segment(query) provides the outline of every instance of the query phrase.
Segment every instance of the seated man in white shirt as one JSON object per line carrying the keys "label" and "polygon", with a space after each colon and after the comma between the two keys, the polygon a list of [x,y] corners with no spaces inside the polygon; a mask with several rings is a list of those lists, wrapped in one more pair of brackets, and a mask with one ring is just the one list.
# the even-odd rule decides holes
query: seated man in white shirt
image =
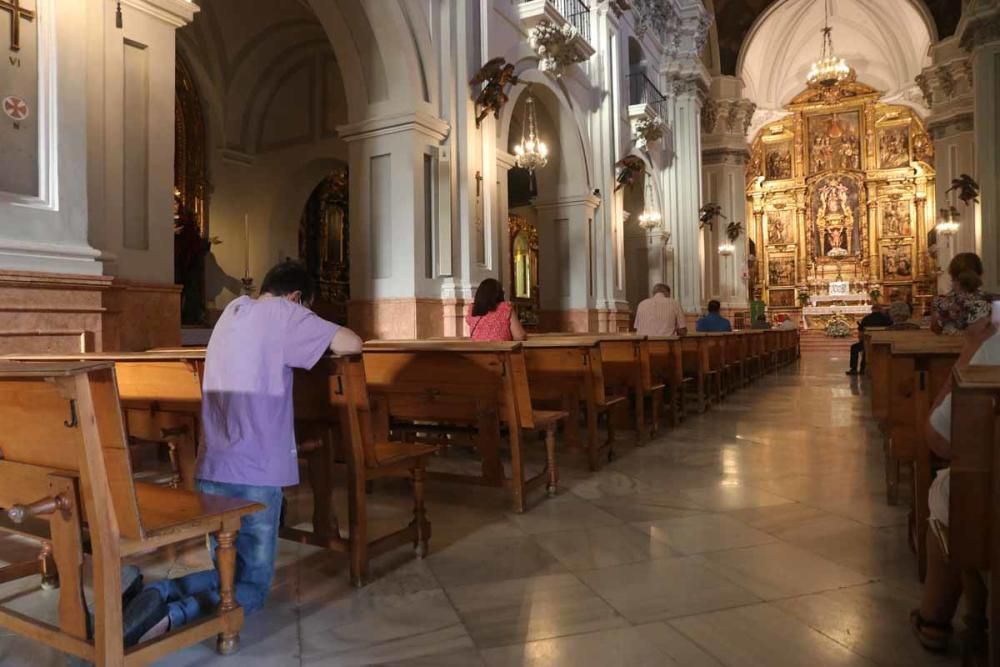
{"label": "seated man in white shirt", "polygon": [[679,303],[671,297],[671,288],[664,284],[657,284],[653,288],[651,297],[640,302],[637,308],[635,320],[635,328],[638,334],[649,336],[670,336],[686,334],[686,324],[683,311]]}
{"label": "seated man in white shirt", "polygon": [[[946,651],[952,632],[951,622],[963,592],[963,578],[961,570],[949,561],[944,549],[949,521],[950,467],[939,471],[929,490],[928,497],[930,519],[927,537],[927,568],[920,608],[911,612],[911,623],[920,643],[931,652]],[[984,318],[966,330],[967,342],[956,365],[1000,365],[1000,333],[988,319]],[[949,381],[936,402],[931,414],[926,432],[929,446],[940,458],[951,459],[951,414],[952,400]],[[981,585],[970,579],[966,579],[972,590],[965,590],[970,617],[985,617],[985,601]]]}

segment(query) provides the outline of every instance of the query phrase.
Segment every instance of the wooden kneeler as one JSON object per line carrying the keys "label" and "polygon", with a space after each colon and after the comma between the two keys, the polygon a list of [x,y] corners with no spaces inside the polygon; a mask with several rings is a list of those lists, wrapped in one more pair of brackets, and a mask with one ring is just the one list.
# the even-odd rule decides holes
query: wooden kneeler
{"label": "wooden kneeler", "polygon": [[[51,542],[50,556],[60,580],[57,627],[6,608],[0,599],[0,626],[103,667],[148,664],[176,650],[217,635],[219,653],[228,654],[237,650],[244,613],[235,600],[234,581],[236,558],[235,541],[242,516],[264,509],[257,503],[134,482],[113,367],[110,363],[0,363],[0,506],[6,509],[10,522],[0,528]],[[123,557],[211,534],[216,535],[221,603],[215,614],[125,651],[123,644],[120,571]],[[92,554],[94,579],[94,638],[88,637],[86,604],[82,592],[83,538],[85,524]],[[0,580],[7,581],[42,572],[45,555],[38,562],[14,564],[0,570]]]}

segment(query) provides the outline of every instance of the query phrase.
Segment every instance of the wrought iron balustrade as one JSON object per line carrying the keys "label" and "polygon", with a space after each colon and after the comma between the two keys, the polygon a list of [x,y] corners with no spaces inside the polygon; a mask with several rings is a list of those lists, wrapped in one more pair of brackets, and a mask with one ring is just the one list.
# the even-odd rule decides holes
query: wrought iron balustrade
{"label": "wrought iron balustrade", "polygon": [[[575,27],[580,35],[589,43],[591,35],[590,22],[590,7],[588,3],[583,0],[545,0],[551,5],[571,24]],[[522,5],[533,0],[521,0]]]}
{"label": "wrought iron balustrade", "polygon": [[629,76],[629,84],[630,92],[629,101],[630,105],[645,104],[652,108],[657,115],[664,119],[664,103],[666,98],[663,94],[649,78],[644,73],[637,73]]}

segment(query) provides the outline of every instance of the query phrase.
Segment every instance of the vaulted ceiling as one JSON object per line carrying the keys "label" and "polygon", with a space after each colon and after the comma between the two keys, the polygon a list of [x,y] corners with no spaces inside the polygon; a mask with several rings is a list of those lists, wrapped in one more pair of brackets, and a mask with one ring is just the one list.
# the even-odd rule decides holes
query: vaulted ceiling
{"label": "vaulted ceiling", "polygon": [[[720,74],[735,75],[740,51],[751,28],[764,11],[782,0],[712,0],[706,4],[714,7],[718,38]],[[923,0],[933,19],[940,39],[953,34],[957,25],[961,11],[959,0]],[[878,3],[904,2],[907,0],[871,0]],[[837,0],[833,0],[835,9]],[[823,0],[815,0],[819,4]]]}

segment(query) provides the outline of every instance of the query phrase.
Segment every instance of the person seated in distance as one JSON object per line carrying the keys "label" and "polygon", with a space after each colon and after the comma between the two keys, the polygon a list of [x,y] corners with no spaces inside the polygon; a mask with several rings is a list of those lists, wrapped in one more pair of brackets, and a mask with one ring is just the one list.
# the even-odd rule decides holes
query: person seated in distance
{"label": "person seated in distance", "polygon": [[[859,340],[850,347],[850,367],[846,374],[851,376],[864,374],[866,361],[864,357],[864,332],[867,327],[890,327],[894,321],[885,313],[880,305],[876,303],[872,305],[872,311],[861,320],[858,327]],[[860,359],[860,372],[858,367],[859,357]]]}
{"label": "person seated in distance", "polygon": [[511,303],[505,300],[505,294],[500,282],[495,279],[487,278],[480,283],[475,295],[474,302],[468,309],[465,320],[470,332],[469,337],[474,340],[485,341],[524,341],[526,334]]}
{"label": "person seated in distance", "polygon": [[[260,502],[266,509],[243,517],[236,541],[235,599],[248,615],[261,608],[269,592],[274,572],[283,487],[296,485],[299,481],[292,392],[293,368],[310,369],[328,350],[340,355],[361,353],[362,341],[354,332],[318,317],[309,307],[316,291],[306,267],[288,260],[272,268],[264,277],[259,298],[242,296],[229,303],[216,324],[207,347],[203,384],[202,417],[204,435],[197,462],[196,485],[199,492]],[[220,602],[218,571],[213,569],[148,584],[126,607],[123,614],[124,643],[128,647],[154,638],[213,612]]]}
{"label": "person seated in distance", "polygon": [[707,307],[708,313],[696,321],[696,332],[731,332],[732,328],[730,320],[721,315],[721,303],[717,300],[709,300]]}

